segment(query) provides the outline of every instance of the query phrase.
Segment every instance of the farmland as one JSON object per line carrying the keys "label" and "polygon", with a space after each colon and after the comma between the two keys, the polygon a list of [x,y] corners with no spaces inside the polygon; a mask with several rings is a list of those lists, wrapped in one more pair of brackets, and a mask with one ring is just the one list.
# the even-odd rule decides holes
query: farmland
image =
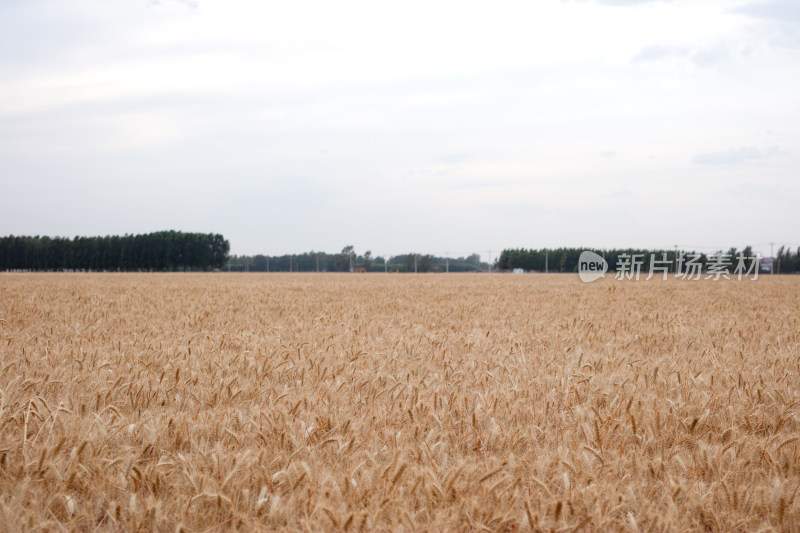
{"label": "farmland", "polygon": [[0,274],[0,530],[365,530],[461,530],[800,531],[800,277],[764,276],[755,281],[601,281],[586,285],[571,275],[106,274]]}

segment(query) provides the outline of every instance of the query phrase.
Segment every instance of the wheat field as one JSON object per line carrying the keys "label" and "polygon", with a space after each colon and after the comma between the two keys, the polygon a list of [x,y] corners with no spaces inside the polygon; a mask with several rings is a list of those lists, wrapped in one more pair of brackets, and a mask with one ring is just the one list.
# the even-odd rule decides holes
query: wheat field
{"label": "wheat field", "polygon": [[0,531],[220,531],[224,530],[451,531],[800,531],[800,424],[800,278],[777,276],[750,281],[602,281],[587,285],[569,275],[104,274],[0,274]]}

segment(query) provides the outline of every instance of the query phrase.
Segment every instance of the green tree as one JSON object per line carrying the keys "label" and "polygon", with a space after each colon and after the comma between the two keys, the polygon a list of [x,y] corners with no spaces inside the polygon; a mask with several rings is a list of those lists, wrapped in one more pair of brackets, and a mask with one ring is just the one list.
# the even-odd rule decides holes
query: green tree
{"label": "green tree", "polygon": [[254,257],[250,266],[250,270],[255,271],[262,272],[266,272],[267,268],[267,256],[259,254]]}
{"label": "green tree", "polygon": [[351,244],[343,248],[341,253],[336,257],[334,264],[334,270],[341,272],[345,272],[350,271],[351,261],[352,256],[354,253],[354,248]]}
{"label": "green tree", "polygon": [[429,254],[425,254],[420,257],[418,261],[418,272],[431,272],[433,269],[434,261],[434,257]]}

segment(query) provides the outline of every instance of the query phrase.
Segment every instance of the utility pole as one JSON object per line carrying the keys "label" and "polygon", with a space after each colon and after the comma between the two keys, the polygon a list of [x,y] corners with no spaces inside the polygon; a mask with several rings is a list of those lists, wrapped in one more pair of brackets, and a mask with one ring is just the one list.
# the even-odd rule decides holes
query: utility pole
{"label": "utility pole", "polygon": [[316,257],[316,272],[319,273],[319,254],[317,254]]}
{"label": "utility pole", "polygon": [[675,248],[675,258],[676,270],[676,274],[679,274],[678,269],[679,264],[678,261],[678,249],[679,247],[676,243]]}
{"label": "utility pole", "polygon": [[267,273],[271,272],[270,271],[269,264],[270,258],[271,257],[267,256]]}
{"label": "utility pole", "polygon": [[388,258],[385,254],[384,258],[385,272],[386,273],[388,273]]}
{"label": "utility pole", "polygon": [[774,247],[774,242],[769,243],[771,247],[770,262],[770,274],[774,274],[774,263],[775,263],[773,247]]}

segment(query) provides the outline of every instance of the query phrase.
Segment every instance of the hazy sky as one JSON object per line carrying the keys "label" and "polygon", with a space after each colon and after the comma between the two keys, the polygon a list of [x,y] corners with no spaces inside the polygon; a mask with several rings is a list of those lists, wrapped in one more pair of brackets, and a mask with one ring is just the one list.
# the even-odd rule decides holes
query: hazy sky
{"label": "hazy sky", "polygon": [[559,246],[724,247],[773,242],[798,246],[800,203],[800,1],[687,0],[336,2],[291,1],[1,0],[0,5],[0,234],[93,235],[139,233],[165,229],[222,233],[230,239],[233,254],[336,251],[348,244],[375,253],[497,254],[501,248]]}

